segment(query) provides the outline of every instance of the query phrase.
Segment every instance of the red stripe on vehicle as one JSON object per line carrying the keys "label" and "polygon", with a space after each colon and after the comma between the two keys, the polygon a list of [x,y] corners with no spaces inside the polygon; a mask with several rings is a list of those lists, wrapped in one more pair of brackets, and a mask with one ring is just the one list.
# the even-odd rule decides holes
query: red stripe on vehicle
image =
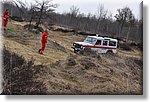
{"label": "red stripe on vehicle", "polygon": [[102,46],[92,46],[86,45],[82,45],[83,47],[92,48],[99,48],[112,49],[117,49],[115,48]]}

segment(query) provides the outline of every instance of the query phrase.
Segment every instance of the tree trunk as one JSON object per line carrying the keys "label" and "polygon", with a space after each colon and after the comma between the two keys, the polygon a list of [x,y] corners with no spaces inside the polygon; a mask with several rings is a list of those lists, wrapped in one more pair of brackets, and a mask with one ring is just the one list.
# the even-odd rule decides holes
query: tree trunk
{"label": "tree trunk", "polygon": [[96,33],[99,29],[100,18],[99,17],[96,23],[95,31]]}
{"label": "tree trunk", "polygon": [[130,32],[131,30],[131,26],[130,24],[129,28],[126,38],[126,43],[128,41]]}
{"label": "tree trunk", "polygon": [[42,16],[44,7],[44,2],[42,6],[41,6],[39,18],[37,23],[36,24],[37,29],[38,28],[41,21]]}
{"label": "tree trunk", "polygon": [[30,29],[33,18],[32,16],[30,20],[29,23],[30,21],[28,28],[29,31]]}
{"label": "tree trunk", "polygon": [[121,24],[118,36],[120,39],[122,31],[125,20],[123,20],[123,22]]}

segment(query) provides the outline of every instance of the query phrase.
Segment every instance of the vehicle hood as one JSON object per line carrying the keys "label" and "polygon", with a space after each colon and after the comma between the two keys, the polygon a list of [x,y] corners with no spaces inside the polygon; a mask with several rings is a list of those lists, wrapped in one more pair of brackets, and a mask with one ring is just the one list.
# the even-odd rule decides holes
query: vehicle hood
{"label": "vehicle hood", "polygon": [[73,42],[80,45],[84,45],[93,46],[93,44],[82,42]]}

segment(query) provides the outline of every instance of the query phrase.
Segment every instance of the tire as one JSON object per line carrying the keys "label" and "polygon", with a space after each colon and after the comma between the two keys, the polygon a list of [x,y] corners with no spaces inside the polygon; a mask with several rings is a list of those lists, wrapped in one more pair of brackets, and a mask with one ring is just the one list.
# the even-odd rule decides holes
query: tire
{"label": "tire", "polygon": [[74,48],[74,53],[76,53],[76,50]]}
{"label": "tire", "polygon": [[113,55],[114,54],[112,50],[109,50],[105,53],[108,54]]}
{"label": "tire", "polygon": [[77,53],[78,51],[79,50],[75,50],[74,48],[74,53]]}

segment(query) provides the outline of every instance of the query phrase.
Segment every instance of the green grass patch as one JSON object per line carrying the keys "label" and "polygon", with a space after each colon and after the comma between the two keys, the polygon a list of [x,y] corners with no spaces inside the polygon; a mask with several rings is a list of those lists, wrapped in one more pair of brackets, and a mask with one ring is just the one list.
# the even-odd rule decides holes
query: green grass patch
{"label": "green grass patch", "polygon": [[17,30],[13,28],[8,28],[7,31],[9,33],[13,32],[17,32]]}

